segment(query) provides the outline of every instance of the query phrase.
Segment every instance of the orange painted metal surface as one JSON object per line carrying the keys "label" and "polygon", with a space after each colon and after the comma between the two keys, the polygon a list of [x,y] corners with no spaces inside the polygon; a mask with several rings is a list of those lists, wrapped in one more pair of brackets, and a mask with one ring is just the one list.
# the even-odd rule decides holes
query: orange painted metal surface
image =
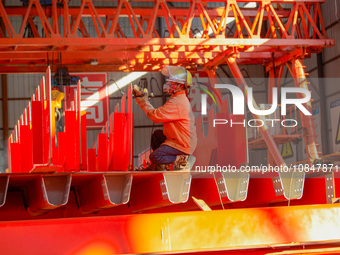
{"label": "orange painted metal surface", "polygon": [[2,253],[8,254],[86,254],[91,251],[95,254],[138,253],[188,253],[196,251],[204,252],[231,251],[241,248],[243,254],[254,252],[262,253],[275,252],[275,248],[299,248],[303,245],[306,250],[311,246],[328,244],[328,247],[336,246],[340,239],[340,224],[338,220],[340,216],[340,205],[318,205],[316,206],[302,206],[224,210],[220,211],[148,214],[99,217],[89,217],[78,219],[55,219],[45,220],[0,222],[0,233],[2,237]]}
{"label": "orange painted metal surface", "polygon": [[[249,179],[249,196],[242,202],[231,203],[221,198],[213,176],[194,178],[188,196],[197,195],[215,210],[223,203],[228,205],[229,210],[206,212],[180,212],[198,209],[190,199],[185,203],[168,201],[160,185],[164,185],[162,173],[122,173],[63,174],[52,179],[47,175],[9,175],[1,210],[0,234],[3,238],[2,253],[7,254],[77,254],[148,253],[192,253],[196,251],[211,253],[242,250],[246,253],[266,253],[285,249],[327,245],[331,247],[340,242],[340,205],[325,205],[330,202],[326,176],[306,180],[303,197],[299,200],[286,202],[274,189],[271,177]],[[321,15],[320,0],[279,1],[259,1],[256,7],[247,7],[250,1],[229,1],[222,7],[207,7],[207,1],[196,0],[188,2],[188,8],[171,8],[165,1],[156,0],[154,7],[143,8],[133,7],[129,1],[119,1],[116,8],[96,8],[93,0],[83,0],[79,7],[69,7],[67,0],[62,7],[57,8],[57,0],[53,0],[52,6],[42,8],[39,0],[29,0],[29,7],[4,7],[0,1],[0,14],[6,30],[0,30],[0,64],[2,73],[31,72],[45,71],[47,63],[53,64],[56,69],[59,59],[54,55],[61,52],[63,63],[72,71],[81,72],[92,71],[156,71],[166,64],[184,65],[194,71],[199,63],[207,71],[212,81],[216,80],[214,68],[227,60],[235,78],[243,78],[237,64],[265,63],[266,59],[274,59],[274,67],[267,63],[268,70],[329,46],[334,45],[334,41],[326,37]],[[207,137],[201,132],[196,164],[208,165],[224,155],[218,152],[217,133],[226,131],[213,129],[209,120]],[[118,148],[102,133],[104,145],[89,150],[88,169],[94,171],[106,171],[115,162],[109,162],[108,155]],[[57,161],[67,164],[66,170],[80,170],[80,153],[73,153],[66,143],[81,134],[66,133],[60,132],[61,145],[56,151]],[[17,163],[24,159],[21,149],[16,142],[21,126],[25,126],[23,118],[14,132],[9,146],[14,153],[22,154],[17,157],[11,157],[11,166],[19,172],[27,172]],[[133,116],[121,112],[127,118],[124,138],[119,133],[118,144],[127,147],[132,130]],[[285,164],[271,136],[263,131],[266,143],[278,164]],[[228,153],[233,156],[233,164],[238,165],[246,161],[244,145]],[[128,17],[132,35],[126,36],[117,21],[123,17]],[[161,35],[156,29],[155,22],[158,17],[164,17],[168,33]],[[20,32],[14,32],[9,16],[23,17]],[[198,39],[192,24],[194,19],[200,20],[203,29]],[[91,37],[84,24],[89,17],[95,28],[95,36]],[[42,21],[44,33],[40,33],[35,27],[33,17]],[[29,23],[34,38],[24,38],[24,29]],[[203,116],[197,119],[198,127],[201,131],[207,120]],[[79,108],[70,121],[75,124],[81,119]],[[44,150],[42,160],[51,158],[52,150]],[[118,162],[118,170],[126,170],[128,162]],[[298,64],[293,71],[298,71],[297,78],[305,78]],[[207,118],[213,118],[215,112],[211,108]],[[290,50],[282,52],[279,47],[290,46]],[[98,59],[99,65],[90,65],[92,59]],[[234,18],[233,27],[227,22],[227,18]],[[245,208],[251,206],[274,206],[265,208]],[[58,19],[63,19],[64,27],[59,27]],[[244,129],[238,129],[234,138],[242,133]],[[332,195],[339,195],[335,186]],[[77,152],[83,149],[76,143]],[[334,186],[339,181],[331,179]],[[141,211],[150,213],[133,214]],[[291,204],[304,206],[285,206]],[[134,154],[131,147],[128,152]]]}
{"label": "orange painted metal surface", "polygon": [[[94,0],[82,0],[78,6],[68,6],[68,0],[63,0],[63,5],[56,6],[58,1],[52,1],[52,6],[42,7],[39,0],[30,0],[27,7],[11,7],[0,4],[0,14],[4,22],[4,28],[0,28],[0,64],[2,73],[29,72],[43,72],[48,63],[56,68],[59,61],[59,53],[62,53],[62,64],[68,66],[69,71],[79,72],[114,71],[156,71],[166,64],[184,65],[195,70],[197,64],[208,67],[215,66],[224,62],[224,58],[231,54],[237,53],[237,63],[242,64],[262,64],[264,59],[271,59],[273,50],[278,53],[274,56],[277,61],[293,52],[300,51],[300,56],[307,52],[317,52],[326,47],[334,45],[334,40],[327,39],[322,19],[320,5],[324,1],[316,0],[282,1],[259,1],[253,8],[249,0],[239,0],[230,2],[218,1],[212,2],[225,3],[220,7],[208,7],[207,3],[212,1],[186,1],[187,7],[175,8],[168,5],[166,1],[156,0],[153,7],[140,8],[137,1],[133,7],[129,1],[117,1],[117,7],[96,8]],[[22,17],[22,23],[19,31],[15,31],[9,17]],[[167,32],[161,34],[156,25],[157,18],[164,18]],[[125,34],[117,20],[128,17],[127,25],[131,34]],[[43,32],[35,28],[34,20],[39,20],[43,25]],[[95,30],[94,34],[89,33],[84,23],[93,24]],[[25,27],[32,31],[32,38],[24,38]],[[291,46],[290,50],[280,51],[279,46]],[[99,65],[91,65],[91,59],[96,59]],[[63,20],[63,28],[59,24],[58,20]],[[194,25],[197,21],[199,26]]]}

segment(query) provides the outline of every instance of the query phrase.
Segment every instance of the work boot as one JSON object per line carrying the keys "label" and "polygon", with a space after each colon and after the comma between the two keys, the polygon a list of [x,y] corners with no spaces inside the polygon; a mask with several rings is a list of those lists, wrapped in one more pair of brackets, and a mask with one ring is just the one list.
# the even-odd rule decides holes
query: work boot
{"label": "work boot", "polygon": [[150,165],[145,168],[141,167],[136,169],[136,171],[155,171],[155,170],[157,166],[156,164],[151,163]]}
{"label": "work boot", "polygon": [[192,155],[179,155],[176,157],[176,161],[173,164],[173,170],[176,171],[190,172],[190,171],[194,164],[196,160],[196,158]]}
{"label": "work boot", "polygon": [[155,171],[169,171],[170,169],[171,164],[160,164],[162,165],[157,165],[155,169]]}

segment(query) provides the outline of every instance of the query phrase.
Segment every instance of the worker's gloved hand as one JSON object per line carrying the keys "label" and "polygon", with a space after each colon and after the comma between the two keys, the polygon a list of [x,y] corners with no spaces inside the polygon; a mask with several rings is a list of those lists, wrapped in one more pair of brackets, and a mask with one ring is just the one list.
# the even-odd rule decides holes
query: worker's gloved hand
{"label": "worker's gloved hand", "polygon": [[134,85],[133,88],[133,92],[135,96],[135,97],[139,97],[143,96],[143,92],[141,88],[137,85]]}
{"label": "worker's gloved hand", "polygon": [[142,90],[139,86],[135,85],[134,86],[133,90],[135,97],[140,97],[146,101],[148,101],[149,98],[148,94],[148,90],[146,88]]}
{"label": "worker's gloved hand", "polygon": [[143,91],[144,94],[142,98],[146,101],[150,100],[149,99],[149,96],[148,89],[145,88]]}

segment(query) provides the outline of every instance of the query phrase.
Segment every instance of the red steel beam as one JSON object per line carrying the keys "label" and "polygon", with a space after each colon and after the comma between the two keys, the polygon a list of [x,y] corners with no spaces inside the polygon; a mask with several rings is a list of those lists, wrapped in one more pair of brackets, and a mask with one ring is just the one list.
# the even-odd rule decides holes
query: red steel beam
{"label": "red steel beam", "polygon": [[[27,8],[23,7],[11,6],[6,6],[5,9],[8,16],[22,16],[26,14]],[[150,16],[154,13],[154,9],[149,7],[136,7],[132,8],[137,16]],[[100,7],[96,7],[97,12],[100,17],[104,17],[113,13],[116,8]],[[222,7],[216,7],[214,8],[207,8],[207,12],[210,16],[215,17],[219,17],[222,15],[224,8]],[[169,8],[170,11],[176,14],[176,16],[181,16],[186,17],[188,10],[184,8]],[[257,13],[257,10],[250,8],[240,8],[243,14],[248,17],[255,17]],[[79,7],[69,6],[69,15],[74,16],[78,15],[79,11]],[[277,10],[278,17],[289,17],[290,11],[284,9],[282,10]],[[91,17],[90,9],[84,9],[84,12],[82,13],[82,17]],[[38,11],[33,7],[31,13],[30,11],[30,16],[38,16]],[[52,16],[52,12],[51,7],[46,7],[46,13],[48,16]],[[163,16],[163,12],[159,9],[156,13],[157,17]],[[121,14],[126,16],[129,12],[125,9],[122,9]],[[196,15],[199,14],[198,10],[193,11]],[[64,13],[60,12],[59,15],[64,17]],[[228,16],[232,16],[232,12],[230,11]],[[264,14],[266,18],[269,15]]]}
{"label": "red steel beam", "polygon": [[[5,254],[76,254],[93,253],[121,254],[156,253],[187,253],[196,251],[207,252],[242,250],[243,254],[259,249],[268,249],[264,253],[271,252],[276,248],[302,247],[307,248],[314,244],[333,246],[337,246],[340,241],[340,224],[338,220],[340,216],[340,207],[337,203],[330,205],[323,205],[261,208],[191,212],[148,214],[78,218],[17,221],[0,222],[0,232],[3,241],[1,250]],[[57,247],[55,250],[50,247]]]}
{"label": "red steel beam", "polygon": [[[87,51],[92,48],[96,47],[107,46],[101,50],[112,47],[118,50],[125,49],[131,49],[128,47],[138,47],[137,49],[143,51],[151,51],[147,48],[156,46],[156,50],[171,51],[177,51],[185,46],[194,46],[202,51],[209,51],[207,50],[203,50],[204,46],[219,47],[225,46],[232,47],[259,46],[280,47],[297,46],[304,47],[308,46],[329,47],[334,45],[334,39],[270,39],[266,38],[260,39],[245,39],[223,38],[210,38],[209,40],[202,38],[184,38],[182,39],[176,38],[103,38],[43,38],[0,38],[0,51],[4,50],[17,51],[28,51],[32,52],[37,51],[53,51],[68,50],[68,47],[76,47],[75,51]],[[170,49],[160,49],[161,46],[166,46]],[[136,50],[135,48],[131,50]]]}
{"label": "red steel beam", "polygon": [[[266,2],[256,1],[259,5],[255,7],[238,7],[238,5],[247,4],[251,1],[239,1],[215,8],[208,8],[205,3],[210,1],[189,0],[190,8],[169,8],[165,2],[157,0],[154,7],[133,7],[127,0],[122,0],[116,8],[107,8],[95,7],[93,0],[82,1],[80,6],[68,6],[68,1],[64,0],[63,6],[56,6],[57,1],[53,1],[51,7],[43,8],[38,0],[31,0],[28,8],[22,7],[5,7],[0,3],[1,16],[5,22],[0,41],[0,58],[8,60],[0,64],[11,66],[7,72],[30,71],[34,72],[38,69],[34,65],[46,63],[46,58],[53,59],[53,57],[37,55],[36,60],[29,57],[14,55],[6,59],[9,53],[46,53],[59,52],[66,55],[66,65],[79,65],[89,63],[93,57],[102,65],[102,71],[109,70],[105,65],[118,63],[110,62],[110,58],[125,58],[127,63],[122,64],[117,70],[147,70],[146,63],[153,64],[150,58],[154,61],[159,61],[161,65],[169,64],[196,65],[212,65],[219,62],[219,56],[208,54],[232,51],[236,53],[260,51],[267,51],[288,52],[305,47],[306,52],[318,52],[323,47],[334,46],[334,40],[327,39],[323,25],[320,29],[316,26],[317,22],[323,24],[321,12],[312,10],[319,10],[321,1],[300,0],[292,1],[287,0]],[[171,17],[172,25],[168,24],[169,33],[160,38],[155,26],[155,17]],[[35,26],[32,21],[33,16],[42,22],[44,33],[40,33],[33,27],[35,38],[23,38],[23,30],[27,24]],[[134,32],[131,38],[126,36],[118,24],[118,18],[130,18],[127,24]],[[23,21],[19,33],[14,32],[9,16],[21,16]],[[193,31],[193,19],[197,20],[203,28],[203,38],[197,38]],[[89,34],[84,25],[84,18],[91,20],[96,29],[95,35]],[[245,60],[241,63],[261,63],[262,59],[269,56],[256,54],[250,62]],[[64,34],[60,33],[58,18],[64,19]],[[80,58],[80,53],[96,52],[100,52],[96,58],[95,53]],[[177,56],[181,61],[169,61],[175,58],[173,52],[185,53]],[[277,23],[281,32],[273,32]],[[31,69],[22,68],[21,65],[30,65]],[[286,3],[284,9],[278,3]],[[165,55],[157,56],[156,52],[161,52]],[[141,61],[127,61],[131,59],[140,59]],[[134,55],[138,51],[146,54]],[[117,56],[117,52],[124,54]],[[147,28],[144,32],[145,22]],[[76,32],[81,30],[81,35]],[[51,18],[52,24],[47,18]],[[100,19],[106,19],[105,23]],[[234,24],[238,29],[234,29]],[[127,64],[128,68],[123,67]],[[283,22],[288,19],[287,23]]]}

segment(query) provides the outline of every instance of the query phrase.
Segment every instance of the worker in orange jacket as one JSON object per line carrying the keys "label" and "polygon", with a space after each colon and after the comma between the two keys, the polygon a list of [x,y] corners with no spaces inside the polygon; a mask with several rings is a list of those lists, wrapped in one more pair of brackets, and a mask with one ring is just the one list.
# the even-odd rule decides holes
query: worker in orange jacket
{"label": "worker in orange jacket", "polygon": [[162,70],[162,74],[168,77],[163,87],[163,92],[171,94],[171,98],[162,106],[158,108],[154,108],[148,100],[148,91],[143,91],[135,84],[134,89],[137,103],[150,119],[155,123],[163,123],[163,130],[157,130],[152,134],[151,145],[153,151],[150,155],[150,160],[152,164],[149,170],[154,170],[156,165],[160,166],[159,170],[165,170],[173,163],[173,170],[190,170],[195,161],[195,157],[191,155],[195,149],[197,144],[197,136],[196,132],[195,119],[191,109],[190,103],[186,93],[192,84],[192,76],[184,67],[172,66],[165,66]]}

